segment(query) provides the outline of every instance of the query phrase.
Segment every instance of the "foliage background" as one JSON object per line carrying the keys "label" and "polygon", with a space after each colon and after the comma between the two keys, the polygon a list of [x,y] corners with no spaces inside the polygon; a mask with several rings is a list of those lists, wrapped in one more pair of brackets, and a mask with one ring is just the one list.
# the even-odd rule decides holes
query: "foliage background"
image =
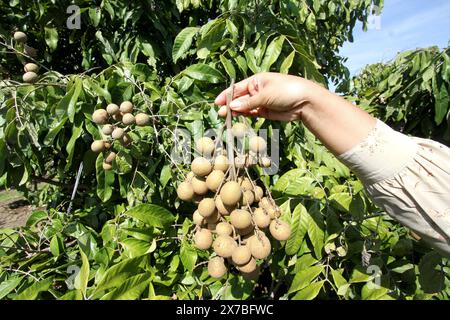
{"label": "foliage background", "polygon": [[[175,187],[189,167],[173,164],[167,152],[173,145],[173,133],[176,128],[186,128],[196,138],[209,128],[218,128],[222,123],[212,105],[214,98],[232,78],[241,79],[256,72],[275,71],[300,75],[325,85],[331,80],[352,99],[377,116],[405,132],[427,137],[448,138],[448,52],[433,48],[403,54],[391,64],[370,66],[357,78],[351,79],[338,52],[341,45],[351,37],[357,19],[366,24],[372,1],[256,1],[220,0],[134,1],[73,1],[81,8],[82,28],[74,31],[66,28],[66,9],[73,2],[43,0],[35,1],[1,0],[0,5],[1,64],[0,101],[0,173],[2,185],[22,190],[34,204],[47,204],[48,210],[33,213],[24,228],[0,230],[0,299],[172,299],[220,298],[225,299],[403,299],[448,298],[449,263],[417,240],[373,205],[358,180],[325,149],[300,123],[274,123],[260,119],[252,122],[253,128],[281,129],[280,172],[273,176],[261,176],[260,181],[270,187],[283,211],[283,217],[293,226],[293,235],[287,242],[276,246],[270,264],[265,264],[258,282],[247,281],[232,273],[220,281],[209,278],[201,262],[208,257],[190,245],[193,227],[189,218],[194,207],[176,200]],[[114,145],[120,155],[112,173],[101,170],[102,158],[91,153],[89,145],[102,134],[90,119],[94,109],[132,98],[137,108],[152,115],[152,126],[132,131],[133,146],[130,150]],[[38,50],[36,58],[45,67],[37,84],[20,84],[24,49],[10,41],[15,29],[27,32],[30,46]],[[67,214],[72,188],[81,162],[84,167],[81,182],[71,213]],[[382,273],[382,287],[372,287],[376,275],[367,266],[378,266]]]}

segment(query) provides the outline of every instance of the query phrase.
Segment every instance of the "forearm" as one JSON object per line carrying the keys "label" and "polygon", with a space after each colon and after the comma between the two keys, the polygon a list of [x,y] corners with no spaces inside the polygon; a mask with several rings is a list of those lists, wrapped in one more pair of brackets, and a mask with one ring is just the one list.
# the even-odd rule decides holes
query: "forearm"
{"label": "forearm", "polygon": [[335,155],[339,155],[347,151],[356,145],[368,136],[369,132],[375,127],[376,119],[364,111],[345,100],[314,83],[307,80],[301,79],[308,82],[301,84],[307,86],[308,90],[307,97],[303,103],[301,111],[301,120],[310,131]]}

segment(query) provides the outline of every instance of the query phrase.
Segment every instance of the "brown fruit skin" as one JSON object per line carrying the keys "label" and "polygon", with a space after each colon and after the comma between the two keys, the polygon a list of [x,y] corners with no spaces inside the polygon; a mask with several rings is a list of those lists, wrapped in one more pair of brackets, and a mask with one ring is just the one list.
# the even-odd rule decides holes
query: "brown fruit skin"
{"label": "brown fruit skin", "polygon": [[109,153],[105,159],[105,162],[111,164],[115,159],[117,155],[116,153],[111,151],[110,153],[109,151]]}
{"label": "brown fruit skin", "polygon": [[195,245],[198,249],[205,250],[209,249],[213,243],[213,239],[211,231],[207,229],[199,229],[194,236],[194,241]]}
{"label": "brown fruit skin", "polygon": [[251,191],[248,190],[243,192],[241,200],[241,206],[245,207],[250,206],[253,204],[254,200],[254,195],[252,191]]}
{"label": "brown fruit skin", "polygon": [[216,228],[216,232],[218,235],[222,235],[231,236],[233,232],[233,228],[232,227],[229,223],[225,222],[221,222],[217,224]]}
{"label": "brown fruit skin", "polygon": [[247,264],[241,266],[237,266],[237,268],[240,272],[245,273],[250,273],[256,270],[257,268],[256,260],[253,258],[251,258]]}
{"label": "brown fruit skin", "polygon": [[238,266],[243,266],[247,264],[250,260],[252,257],[250,250],[247,246],[243,245],[245,246],[238,246],[233,252],[231,257],[234,264]]}
{"label": "brown fruit skin", "polygon": [[120,109],[118,105],[116,104],[109,104],[106,109],[108,114],[112,115],[110,116],[117,115],[120,113]]}
{"label": "brown fruit skin", "polygon": [[103,126],[102,130],[103,134],[108,135],[106,136],[110,136],[114,130],[114,126],[110,125],[111,124],[107,124]]}
{"label": "brown fruit skin", "polygon": [[259,232],[258,235],[255,235],[250,238],[248,244],[250,248],[252,255],[255,259],[263,259],[267,258],[270,254],[271,250],[271,245],[270,241],[267,237],[263,232]]}
{"label": "brown fruit skin", "polygon": [[220,257],[214,257],[209,260],[208,265],[208,272],[211,277],[216,278],[220,278],[224,276],[227,272],[227,269],[224,263],[224,259]]}
{"label": "brown fruit skin", "polygon": [[263,197],[263,199],[262,197],[259,203],[259,207],[265,209],[269,208],[271,206],[271,202],[267,197]]}
{"label": "brown fruit skin", "polygon": [[125,101],[121,103],[120,108],[120,113],[121,111],[124,115],[125,114],[133,112],[134,106],[133,108],[133,104],[129,101]]}
{"label": "brown fruit skin", "polygon": [[244,237],[250,234],[254,231],[254,227],[253,224],[251,224],[246,228],[240,229],[236,228],[236,233],[240,235],[242,237]]}
{"label": "brown fruit skin", "polygon": [[213,244],[213,248],[217,255],[218,255],[224,258],[228,258],[230,257],[237,246],[236,241],[235,243],[234,239],[229,236],[220,235],[215,239]]}
{"label": "brown fruit skin", "polygon": [[224,172],[224,173],[228,170],[229,166],[228,158],[224,155],[219,155],[215,158],[214,163],[214,170],[220,170]]}
{"label": "brown fruit skin", "polygon": [[194,159],[191,165],[191,170],[198,176],[203,177],[207,175],[212,171],[212,166],[208,159],[201,157],[199,157]]}
{"label": "brown fruit skin", "polygon": [[221,216],[218,212],[216,208],[213,213],[209,216],[205,218],[207,223],[210,224],[217,224],[219,221]]}
{"label": "brown fruit skin", "polygon": [[193,223],[199,226],[201,226],[205,224],[205,220],[198,212],[198,210],[196,210],[193,214]]}
{"label": "brown fruit skin", "polygon": [[136,121],[136,125],[141,126],[141,127],[149,125],[150,121],[150,117],[147,114],[143,113],[138,113],[135,118]]}
{"label": "brown fruit skin", "polygon": [[235,123],[232,128],[232,132],[233,136],[239,139],[240,139],[244,137],[248,131],[248,129],[246,125],[242,123]]}
{"label": "brown fruit skin", "polygon": [[195,176],[191,179],[191,183],[195,194],[199,195],[203,195],[207,194],[209,190],[207,185],[205,179],[201,177],[197,177]]}
{"label": "brown fruit skin", "polygon": [[284,221],[278,220],[273,220],[270,225],[269,229],[271,234],[276,240],[283,241],[288,240],[291,234],[291,229],[289,225],[289,224]]}
{"label": "brown fruit skin", "polygon": [[99,153],[105,150],[105,146],[104,141],[100,140],[95,140],[91,145],[91,150],[95,153]]}
{"label": "brown fruit skin", "polygon": [[201,137],[196,143],[196,151],[200,153],[203,156],[209,157],[213,154],[215,147],[214,141],[211,138],[207,137]]}
{"label": "brown fruit skin", "polygon": [[229,181],[224,184],[220,191],[221,201],[222,199],[223,204],[230,206],[234,206],[239,202],[242,195],[242,192],[240,187],[238,183],[234,181]]}
{"label": "brown fruit skin", "polygon": [[259,228],[263,229],[267,228],[270,224],[271,223],[271,219],[269,215],[265,210],[261,208],[258,208],[254,210],[253,214],[253,218],[255,223]]}
{"label": "brown fruit skin", "polygon": [[232,225],[236,228],[240,229],[244,229],[248,227],[252,224],[252,217],[250,213],[250,212],[241,209],[237,209],[230,213],[230,221]]}
{"label": "brown fruit skin", "polygon": [[135,124],[135,118],[131,113],[127,113],[123,115],[122,120],[123,124],[127,126]]}
{"label": "brown fruit skin", "polygon": [[213,170],[208,176],[206,180],[206,184],[209,189],[210,190],[216,192],[218,189],[221,185],[223,180],[224,180],[225,176],[224,172],[220,170]]}
{"label": "brown fruit skin", "polygon": [[183,182],[178,186],[177,190],[177,194],[180,199],[184,201],[189,201],[193,198],[194,194],[194,191],[192,185],[188,182]]}
{"label": "brown fruit skin", "polygon": [[205,218],[210,216],[213,215],[216,209],[214,199],[210,198],[203,198],[205,199],[201,200],[198,206],[198,212]]}
{"label": "brown fruit skin", "polygon": [[255,198],[255,202],[259,202],[263,197],[264,196],[264,192],[262,188],[258,186],[255,186],[254,191]]}
{"label": "brown fruit skin", "polygon": [[106,171],[108,171],[112,170],[113,166],[109,163],[103,162],[102,167],[103,165],[103,169]]}
{"label": "brown fruit skin", "polygon": [[37,64],[31,63],[27,63],[26,65],[25,63],[24,70],[26,72],[33,72],[37,74],[38,73],[40,68],[39,67]]}
{"label": "brown fruit skin", "polygon": [[103,125],[107,124],[109,117],[109,116],[106,110],[104,109],[99,109],[95,110],[92,116],[93,121],[97,124],[102,125]]}
{"label": "brown fruit skin", "polygon": [[235,206],[230,206],[224,205],[221,199],[220,195],[217,195],[215,202],[217,208],[219,213],[223,216],[227,216],[231,214],[231,213],[235,208]]}
{"label": "brown fruit skin", "polygon": [[19,43],[23,43],[27,42],[27,36],[24,32],[18,31],[14,33],[14,37],[13,35],[15,41]]}
{"label": "brown fruit skin", "polygon": [[124,137],[125,133],[125,131],[121,128],[118,128],[114,129],[114,130],[111,135],[113,139],[118,140],[122,139]]}
{"label": "brown fruit skin", "polygon": [[262,137],[256,136],[254,136],[250,138],[249,142],[249,146],[250,150],[256,153],[262,153],[266,151],[267,149],[267,143]]}
{"label": "brown fruit skin", "polygon": [[33,83],[37,81],[38,75],[34,72],[26,72],[23,76],[23,82],[28,83]]}
{"label": "brown fruit skin", "polygon": [[253,190],[253,185],[249,178],[243,178],[245,179],[241,180],[240,185],[243,191],[252,190]]}

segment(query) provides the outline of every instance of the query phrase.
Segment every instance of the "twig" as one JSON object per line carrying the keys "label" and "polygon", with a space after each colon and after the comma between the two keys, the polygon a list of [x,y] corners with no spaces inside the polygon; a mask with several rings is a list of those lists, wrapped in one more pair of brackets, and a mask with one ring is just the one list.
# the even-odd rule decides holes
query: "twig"
{"label": "twig", "polygon": [[226,98],[227,115],[226,119],[227,135],[227,149],[228,159],[231,166],[231,168],[230,173],[232,181],[236,179],[236,175],[234,159],[234,139],[232,135],[232,113],[230,105],[232,100],[234,96],[234,86],[235,80],[233,79],[232,78],[230,88]]}

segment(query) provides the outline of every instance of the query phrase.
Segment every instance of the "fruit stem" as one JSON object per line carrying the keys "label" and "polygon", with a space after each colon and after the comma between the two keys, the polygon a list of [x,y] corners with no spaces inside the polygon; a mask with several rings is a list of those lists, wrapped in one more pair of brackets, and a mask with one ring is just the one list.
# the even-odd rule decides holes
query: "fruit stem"
{"label": "fruit stem", "polygon": [[236,179],[235,165],[234,160],[234,138],[232,134],[232,113],[230,105],[232,100],[234,96],[234,87],[235,81],[233,78],[231,81],[230,88],[227,95],[226,99],[227,115],[226,119],[227,135],[227,148],[228,162],[229,160],[231,170],[230,171],[231,179],[234,180]]}

